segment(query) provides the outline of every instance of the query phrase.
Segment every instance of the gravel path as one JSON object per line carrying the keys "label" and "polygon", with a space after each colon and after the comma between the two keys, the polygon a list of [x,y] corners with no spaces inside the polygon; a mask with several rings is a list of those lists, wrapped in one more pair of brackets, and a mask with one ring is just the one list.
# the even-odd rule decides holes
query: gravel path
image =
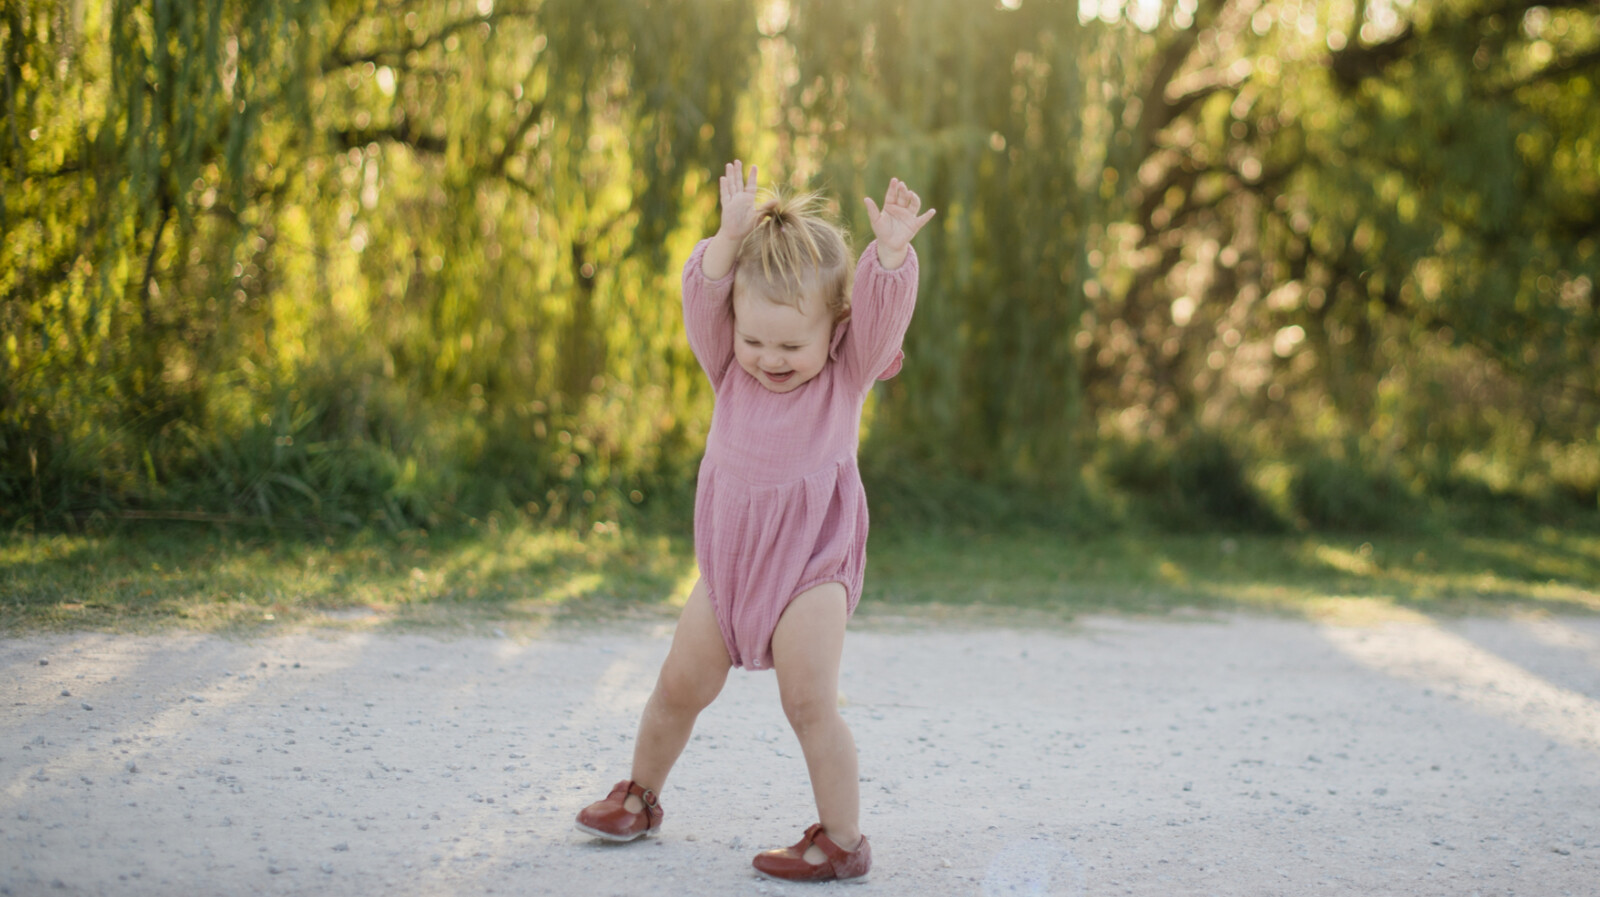
{"label": "gravel path", "polygon": [[[863,827],[873,839],[876,868],[858,894],[907,895],[1593,895],[1600,892],[1600,618],[1422,620],[1353,629],[1240,615],[1205,621],[1090,619],[1070,628],[1011,629],[961,624],[864,623],[848,639],[841,702],[861,748]],[[737,673],[701,722],[666,794],[663,835],[619,848],[575,833],[572,815],[626,775],[633,728],[670,638],[665,624],[483,638],[321,630],[247,640],[187,635],[33,637],[0,641],[0,895],[642,895],[805,894],[817,890],[756,879],[748,863],[757,850],[794,841],[814,814],[800,751],[780,712],[773,675]]]}

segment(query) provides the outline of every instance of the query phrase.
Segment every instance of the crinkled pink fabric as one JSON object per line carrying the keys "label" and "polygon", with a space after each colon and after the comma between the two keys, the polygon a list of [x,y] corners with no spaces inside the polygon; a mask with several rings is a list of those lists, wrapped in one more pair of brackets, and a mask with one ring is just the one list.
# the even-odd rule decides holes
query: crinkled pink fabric
{"label": "crinkled pink fabric", "polygon": [[734,356],[731,296],[737,270],[714,282],[704,278],[701,265],[708,240],[695,248],[684,269],[684,315],[690,345],[716,392],[713,418],[699,475],[694,518],[696,557],[733,664],[754,670],[772,667],[771,638],[781,615],[794,596],[828,581],[844,585],[851,614],[860,601],[869,515],[856,460],[862,406],[875,380],[897,374],[903,356],[899,348],[915,307],[919,263],[913,250],[894,272],[880,267],[874,242],[863,253],[854,279],[851,317],[836,328],[829,362],[816,377],[788,393],[772,393],[738,365]]}

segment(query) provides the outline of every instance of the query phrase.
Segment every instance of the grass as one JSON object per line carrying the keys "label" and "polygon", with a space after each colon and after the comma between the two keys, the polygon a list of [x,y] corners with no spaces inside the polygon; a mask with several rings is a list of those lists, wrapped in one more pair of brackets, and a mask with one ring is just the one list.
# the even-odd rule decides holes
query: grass
{"label": "grass", "polygon": [[1544,530],[1494,538],[1478,536],[1180,535],[1114,534],[1086,540],[1040,533],[895,537],[876,549],[868,589],[872,610],[900,607],[999,607],[1059,613],[1167,613],[1177,609],[1251,610],[1326,618],[1403,616],[1408,612],[1449,615],[1534,610],[1570,613],[1600,613],[1600,535]]}
{"label": "grass", "polygon": [[146,631],[172,628],[240,632],[305,624],[407,626],[544,625],[558,616],[601,619],[655,612],[668,613],[687,596],[693,570],[692,551],[668,537],[627,534],[610,527],[580,536],[563,530],[491,529],[442,537],[409,532],[398,538],[368,533],[340,540],[252,535],[169,524],[106,536],[10,536],[0,542],[0,632],[75,629]]}
{"label": "grass", "polygon": [[[636,618],[670,620],[687,595],[696,573],[688,535],[651,534],[604,526],[583,534],[513,525],[440,536],[411,532],[397,538],[369,533],[322,541],[178,523],[102,535],[10,535],[0,539],[0,633],[87,629],[132,632],[180,629],[244,633],[304,625],[400,628],[412,626],[539,631],[553,623]],[[1600,613],[1600,535],[1545,529],[1504,536],[1182,536],[1119,532],[1088,539],[1045,532],[882,532],[874,534],[862,618],[973,616],[1066,619],[1089,613],[1165,614],[1181,609],[1260,611],[1349,620],[1394,617],[1410,612],[1447,615],[1537,610],[1568,613]]]}

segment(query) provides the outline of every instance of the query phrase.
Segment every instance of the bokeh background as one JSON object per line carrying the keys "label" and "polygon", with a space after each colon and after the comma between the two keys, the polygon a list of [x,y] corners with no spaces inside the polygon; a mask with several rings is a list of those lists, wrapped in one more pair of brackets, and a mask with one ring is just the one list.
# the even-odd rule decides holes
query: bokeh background
{"label": "bokeh background", "polygon": [[715,174],[733,157],[759,163],[766,184],[822,189],[864,244],[861,200],[900,176],[941,212],[918,239],[923,281],[903,374],[879,387],[868,409],[861,457],[877,522],[917,525],[1151,526],[1178,531],[1376,531],[1445,525],[1469,529],[1593,520],[1600,486],[1600,113],[1600,31],[1595,4],[1457,0],[787,0],[2,0],[0,17],[0,523],[56,531],[168,518],[401,532],[487,520],[591,528],[654,518],[685,528],[713,398],[682,336],[677,279],[690,247],[716,228]]}

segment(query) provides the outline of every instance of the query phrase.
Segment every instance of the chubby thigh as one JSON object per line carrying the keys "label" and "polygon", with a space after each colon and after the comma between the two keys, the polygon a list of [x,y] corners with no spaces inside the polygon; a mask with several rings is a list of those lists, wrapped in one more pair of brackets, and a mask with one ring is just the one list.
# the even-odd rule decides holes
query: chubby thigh
{"label": "chubby thigh", "polygon": [[668,656],[662,667],[658,688],[664,688],[683,702],[703,707],[711,702],[721,690],[732,664],[723,635],[710,600],[706,583],[702,577],[694,586],[679,619]]}
{"label": "chubby thigh", "polygon": [[785,712],[796,725],[820,715],[831,715],[837,712],[839,670],[849,610],[846,588],[838,582],[827,582],[809,589],[794,598],[784,611],[772,636],[772,652]]}

